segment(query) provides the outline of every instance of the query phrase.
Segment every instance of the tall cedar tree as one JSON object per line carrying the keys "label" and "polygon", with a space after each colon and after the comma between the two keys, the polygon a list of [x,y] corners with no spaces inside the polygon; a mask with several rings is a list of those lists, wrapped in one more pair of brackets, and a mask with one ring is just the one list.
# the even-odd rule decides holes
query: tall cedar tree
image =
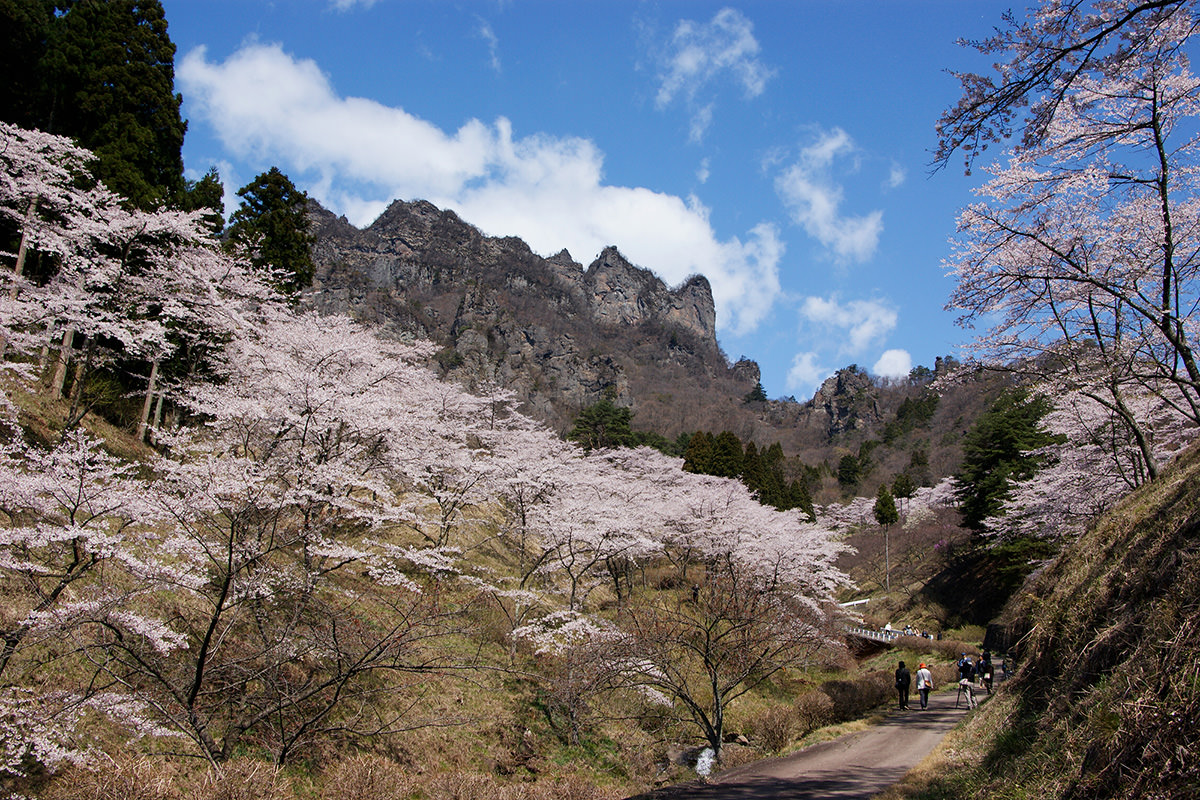
{"label": "tall cedar tree", "polygon": [[984,520],[999,513],[1014,481],[1031,478],[1040,466],[1040,459],[1029,452],[1056,442],[1056,437],[1041,428],[1040,422],[1051,408],[1051,402],[1042,396],[1031,396],[1025,390],[1013,389],[1005,392],[984,412],[964,438],[964,458],[960,470],[955,476],[955,494],[965,527],[980,532],[984,527]]}
{"label": "tall cedar tree", "polygon": [[[137,209],[150,210],[176,200],[183,190],[182,146],[187,125],[180,116],[181,96],[174,92],[174,46],[169,37],[163,8],[159,0],[79,0],[57,4],[67,9],[46,28],[45,50],[35,84],[26,91],[37,103],[38,128],[74,138],[97,155],[93,174]],[[28,16],[36,25],[42,18],[31,12]]]}
{"label": "tall cedar tree", "polygon": [[722,477],[736,478],[741,476],[743,465],[743,448],[741,442],[736,435],[729,431],[724,431],[714,438],[713,449],[713,459],[710,474]]}
{"label": "tall cedar tree", "polygon": [[50,29],[55,20],[54,3],[47,0],[0,0],[0,75],[5,76],[0,82],[0,119],[27,128],[47,128],[48,116],[45,100],[48,84],[42,68]]}
{"label": "tall cedar tree", "polygon": [[249,247],[251,263],[257,268],[275,270],[278,289],[292,297],[311,284],[314,272],[311,250],[315,238],[310,232],[310,225],[306,212],[308,198],[306,193],[297,189],[287,176],[275,166],[261,174],[237,193],[242,199],[240,207],[233,215],[229,231],[230,241]]}
{"label": "tall cedar tree", "polygon": [[714,437],[709,432],[699,431],[690,437],[684,456],[683,470],[697,474],[712,474],[713,465]]}

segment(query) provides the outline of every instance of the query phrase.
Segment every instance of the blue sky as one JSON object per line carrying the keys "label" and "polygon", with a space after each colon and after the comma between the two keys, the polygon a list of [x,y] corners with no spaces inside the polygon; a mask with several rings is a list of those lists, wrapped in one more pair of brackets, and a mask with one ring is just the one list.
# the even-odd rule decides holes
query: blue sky
{"label": "blue sky", "polygon": [[327,207],[365,228],[393,199],[424,199],[454,211],[489,235],[521,237],[544,256],[565,248],[586,267],[609,243],[674,286],[698,272],[712,282],[718,310],[718,338],[731,361],[744,355],[759,362],[768,396],[807,399],[832,371],[852,363],[890,377],[957,351],[969,336],[942,307],[952,287],[942,267],[958,209],[969,203],[978,178],[964,176],[959,162],[931,176],[928,170],[937,116],[958,97],[959,85],[947,69],[986,69],[982,57],[955,41],[987,36],[1012,4],[966,0],[760,0],[732,3],[607,0],[164,0],[188,129],[183,158],[190,178],[217,166],[229,195],[273,165]]}

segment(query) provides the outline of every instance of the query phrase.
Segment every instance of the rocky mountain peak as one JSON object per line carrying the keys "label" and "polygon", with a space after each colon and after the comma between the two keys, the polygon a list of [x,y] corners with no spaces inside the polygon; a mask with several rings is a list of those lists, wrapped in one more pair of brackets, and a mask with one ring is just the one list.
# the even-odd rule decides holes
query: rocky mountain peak
{"label": "rocky mountain peak", "polygon": [[649,321],[657,321],[685,329],[703,340],[715,342],[716,316],[710,283],[701,276],[693,276],[676,290],[669,289],[663,281],[648,270],[635,266],[624,257],[614,245],[605,248],[584,274],[585,284],[589,288],[594,316],[600,322],[617,325],[636,325]]}

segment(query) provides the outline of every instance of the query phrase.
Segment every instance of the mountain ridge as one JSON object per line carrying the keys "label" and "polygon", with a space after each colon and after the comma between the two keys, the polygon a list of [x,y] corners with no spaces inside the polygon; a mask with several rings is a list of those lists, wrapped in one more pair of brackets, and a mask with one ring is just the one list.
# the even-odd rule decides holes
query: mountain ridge
{"label": "mountain ridge", "polygon": [[[878,435],[904,399],[918,395],[943,370],[940,358],[934,370],[915,370],[912,380],[883,384],[853,364],[836,372],[807,400],[747,400],[760,382],[759,364],[745,357],[730,361],[717,340],[716,308],[706,277],[695,274],[672,288],[650,270],[629,261],[616,246],[606,247],[586,268],[564,249],[546,259],[517,237],[489,237],[456,214],[425,201],[396,201],[363,230],[310,200],[315,278],[305,300],[324,312],[344,313],[399,334],[420,336],[436,343],[439,372],[477,392],[500,387],[515,393],[525,412],[564,435],[582,410],[603,399],[633,410],[633,427],[673,438],[698,431],[731,431],[743,441],[765,446],[779,441],[788,455],[816,465],[857,451],[863,442]],[[945,430],[963,431],[974,415],[960,412],[939,422]],[[952,453],[933,461],[949,469],[957,457]],[[891,470],[903,468],[896,454]]]}

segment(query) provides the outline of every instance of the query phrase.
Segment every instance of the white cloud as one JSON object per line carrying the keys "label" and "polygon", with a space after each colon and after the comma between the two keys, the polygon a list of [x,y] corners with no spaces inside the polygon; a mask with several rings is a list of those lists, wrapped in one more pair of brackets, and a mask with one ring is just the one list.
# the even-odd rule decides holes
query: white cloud
{"label": "white cloud", "polygon": [[351,10],[357,7],[368,9],[377,3],[379,0],[330,0],[330,7],[338,11],[342,12]]}
{"label": "white cloud", "polygon": [[884,352],[872,368],[872,374],[886,378],[903,378],[909,375],[912,369],[912,357],[906,350],[898,349],[889,349]]}
{"label": "white cloud", "polygon": [[829,377],[835,371],[818,363],[819,354],[812,352],[803,352],[795,355],[786,378],[786,385],[789,390],[800,395],[801,399],[805,399]]}
{"label": "white cloud", "polygon": [[691,115],[689,131],[691,141],[699,143],[713,119],[714,103],[700,99],[714,83],[729,75],[741,86],[746,98],[758,97],[765,91],[766,83],[775,73],[758,59],[760,46],[753,33],[753,24],[737,10],[725,7],[706,24],[684,19],[678,23],[669,42],[665,45],[666,55],[660,75],[656,101],[657,108],[664,109],[679,96],[683,97]]}
{"label": "white cloud", "polygon": [[696,173],[697,180],[702,184],[706,183],[711,175],[710,164],[710,158],[704,158],[701,162]]}
{"label": "white cloud", "polygon": [[689,129],[689,142],[698,144],[702,142],[704,136],[712,122],[715,103],[709,103],[694,112],[691,119]]}
{"label": "white cloud", "polygon": [[477,31],[478,35],[487,43],[489,52],[489,65],[492,70],[498,73],[502,71],[499,55],[499,40],[497,36],[489,23],[481,18],[477,18],[479,25]]}
{"label": "white cloud", "polygon": [[886,187],[890,189],[898,188],[907,180],[907,170],[897,163],[893,163],[890,170],[888,178],[886,182]]}
{"label": "white cloud", "polygon": [[853,155],[856,148],[846,131],[836,128],[820,135],[815,143],[802,149],[798,161],[785,169],[776,179],[776,191],[791,213],[792,219],[831,251],[839,261],[865,261],[874,255],[883,226],[881,211],[874,211],[862,216],[843,216],[840,211],[843,195],[842,187],[833,181],[830,171],[835,159]]}
{"label": "white cloud", "polygon": [[[822,363],[860,356],[866,350],[884,340],[897,325],[898,313],[881,300],[855,300],[844,302],[835,297],[809,297],[803,298],[799,307],[802,337],[810,349],[794,356],[786,381],[788,389],[803,397],[809,396],[835,371]],[[883,353],[872,369],[873,374],[890,378],[906,376],[911,369],[911,358],[905,350],[891,349]]]}
{"label": "white cloud", "polygon": [[491,125],[473,119],[451,133],[407,112],[366,99],[339,96],[315,62],[293,58],[277,45],[248,44],[223,62],[210,62],[203,47],[189,52],[177,65],[176,76],[193,124],[210,124],[231,154],[245,160],[245,172],[259,172],[275,163],[322,204],[358,225],[368,224],[394,199],[423,199],[453,210],[489,234],[521,236],[536,252],[550,254],[566,246],[577,260],[587,261],[613,243],[634,263],[653,269],[667,282],[675,285],[694,273],[704,274],[712,284],[720,328],[738,334],[751,331],[766,315],[780,293],[778,269],[784,247],[774,226],[756,224],[742,239],[719,240],[709,222],[709,210],[695,197],[684,199],[643,188],[605,185],[602,179],[603,155],[589,139],[532,135],[515,139],[510,121],[500,117]]}
{"label": "white cloud", "polygon": [[882,340],[895,328],[898,320],[898,313],[880,300],[858,300],[840,303],[835,296],[830,298],[806,297],[801,305],[800,313],[803,320],[826,331],[845,331],[835,335],[844,342],[839,349],[842,354],[852,355],[860,353],[872,344]]}

